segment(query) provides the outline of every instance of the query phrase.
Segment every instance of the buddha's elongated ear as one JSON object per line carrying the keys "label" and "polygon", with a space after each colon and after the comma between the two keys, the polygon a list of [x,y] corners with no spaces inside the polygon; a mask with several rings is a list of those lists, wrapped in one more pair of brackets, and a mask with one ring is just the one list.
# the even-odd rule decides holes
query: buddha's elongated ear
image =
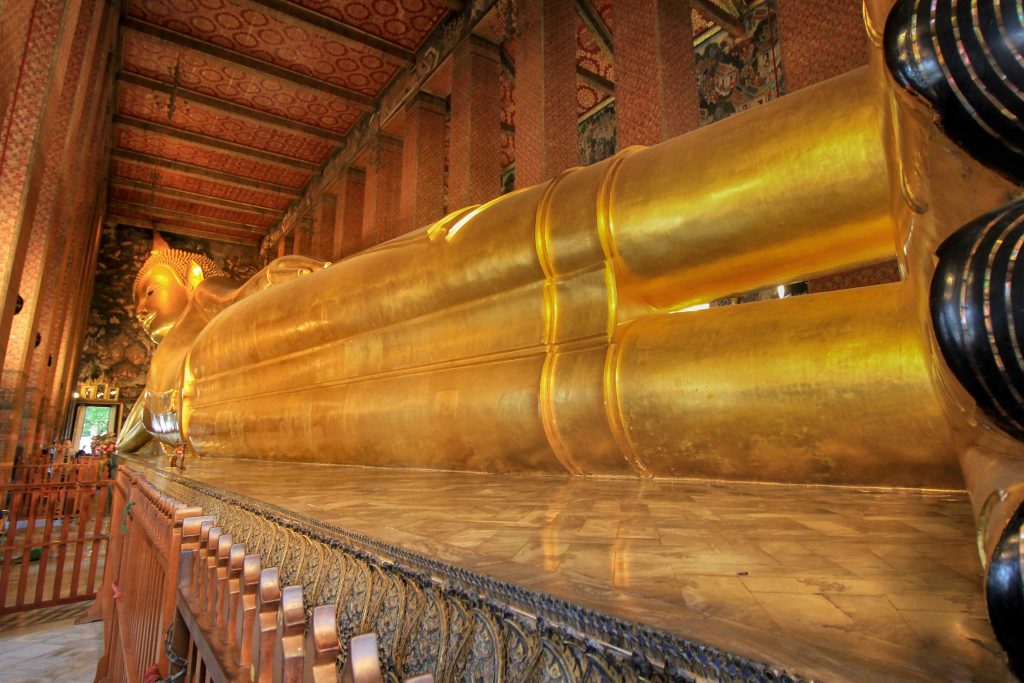
{"label": "buddha's elongated ear", "polygon": [[190,260],[187,273],[187,284],[189,291],[193,290],[204,280],[204,276],[202,268],[195,260]]}

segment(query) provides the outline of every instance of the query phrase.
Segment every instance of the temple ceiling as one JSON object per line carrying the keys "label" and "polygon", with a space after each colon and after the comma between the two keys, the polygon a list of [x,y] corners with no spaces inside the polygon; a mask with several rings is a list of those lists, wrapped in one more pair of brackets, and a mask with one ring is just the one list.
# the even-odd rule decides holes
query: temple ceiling
{"label": "temple ceiling", "polygon": [[[280,231],[287,212],[321,176],[331,159],[346,151],[358,165],[359,125],[376,116],[380,128],[400,137],[402,122],[396,101],[407,94],[414,75],[422,88],[443,96],[451,93],[450,59],[443,53],[451,34],[467,29],[502,46],[503,149],[506,165],[514,162],[515,105],[514,101],[515,37],[509,1],[405,0],[126,0],[122,13],[107,221],[188,235],[256,245],[272,230]],[[577,110],[581,119],[603,108],[614,97],[613,22],[611,0],[576,0]],[[742,0],[694,0],[693,21],[694,37],[720,25],[729,28],[730,11],[742,9]]]}

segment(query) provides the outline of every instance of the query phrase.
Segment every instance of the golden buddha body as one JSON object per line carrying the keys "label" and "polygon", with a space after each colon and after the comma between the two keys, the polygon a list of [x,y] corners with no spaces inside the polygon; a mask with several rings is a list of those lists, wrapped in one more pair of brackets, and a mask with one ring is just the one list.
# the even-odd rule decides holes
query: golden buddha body
{"label": "golden buddha body", "polygon": [[131,412],[118,439],[119,449],[126,452],[136,451],[153,437],[170,449],[185,444],[180,423],[181,370],[197,336],[212,319],[227,307],[259,291],[322,267],[323,263],[305,257],[295,256],[279,259],[242,285],[231,279],[208,257],[170,248],[162,240],[156,239],[152,254],[143,266],[134,284],[135,315],[146,332],[158,346],[153,355],[144,393]]}
{"label": "golden buddha body", "polygon": [[[950,237],[1019,194],[1011,163],[944,125],[958,120],[929,98],[926,68],[908,62],[924,29],[905,30],[928,5],[900,0],[882,37],[889,2],[879,1],[864,9],[874,48],[871,65],[655,147],[627,149],[605,162],[566,172],[549,182],[456,212],[436,223],[318,270],[309,261],[278,260],[240,288],[215,275],[148,264],[136,289],[139,317],[160,343],[151,368],[140,422],[154,437],[204,455],[481,471],[688,477],[785,482],[956,488],[966,483],[979,518],[979,544],[985,564],[1004,562],[1008,545],[1017,548],[1024,487],[1024,450],[1014,431],[1016,412],[991,374],[968,344],[972,333],[941,310],[966,311],[972,279]],[[902,283],[696,311],[685,309],[726,296],[893,258],[899,259]],[[1019,554],[1015,585],[988,587],[995,631],[1013,657],[1024,651],[1000,620],[1000,591],[1020,588]],[[1017,338],[986,313],[974,316],[991,332],[992,348],[1005,354]],[[134,448],[146,437],[136,426],[121,441]],[[933,285],[937,253],[943,276]],[[1004,237],[1018,224],[1006,219]]]}

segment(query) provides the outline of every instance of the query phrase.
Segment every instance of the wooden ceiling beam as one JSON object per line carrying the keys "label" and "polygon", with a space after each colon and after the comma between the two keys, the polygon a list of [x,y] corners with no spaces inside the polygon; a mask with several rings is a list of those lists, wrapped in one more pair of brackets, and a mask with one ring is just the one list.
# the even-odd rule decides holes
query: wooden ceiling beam
{"label": "wooden ceiling beam", "polygon": [[230,62],[238,66],[307,87],[323,91],[360,105],[368,110],[374,107],[374,98],[338,85],[297,72],[182,34],[130,17],[123,17],[121,23],[124,28],[157,38],[166,42]]}
{"label": "wooden ceiling beam", "polygon": [[212,207],[245,212],[276,219],[280,219],[283,215],[283,211],[250,204],[223,199],[176,189],[157,186],[151,183],[115,176],[110,176],[110,183],[115,186],[147,192],[157,195],[181,200]]}
{"label": "wooden ceiling beam", "polygon": [[350,41],[401,61],[404,69],[414,65],[415,54],[410,50],[380,37],[287,0],[248,0],[253,3],[275,11],[294,19],[311,25],[342,37]]}
{"label": "wooden ceiling beam", "polygon": [[343,134],[258,110],[190,90],[154,79],[128,72],[121,72],[118,76],[119,81],[147,88],[168,95],[174,94],[180,100],[191,102],[257,123],[270,125],[293,132],[298,132],[325,140],[336,145],[345,142]]}
{"label": "wooden ceiling beam", "polygon": [[735,37],[744,36],[744,29],[740,17],[732,15],[721,8],[711,0],[692,0],[692,7],[696,9]]}
{"label": "wooden ceiling beam", "polygon": [[210,136],[185,130],[179,128],[119,114],[115,114],[113,123],[123,126],[170,137],[180,140],[212,148],[232,154],[243,156],[256,160],[264,161],[294,169],[311,173],[319,170],[319,165],[314,163],[269,152],[234,143]]}
{"label": "wooden ceiling beam", "polygon": [[154,155],[115,148],[112,152],[113,158],[156,166],[230,184],[235,186],[285,195],[292,198],[297,198],[301,193],[301,189],[286,186],[275,183],[253,179],[182,162],[170,160]]}
{"label": "wooden ceiling beam", "polygon": [[615,87],[614,82],[580,65],[576,64],[576,72],[584,81],[588,81],[591,85],[595,86],[608,92],[614,94]]}
{"label": "wooden ceiling beam", "polygon": [[208,231],[191,227],[176,225],[172,222],[154,221],[133,217],[124,216],[112,211],[107,207],[106,222],[112,222],[150,230],[154,230],[188,236],[256,247],[260,240],[249,237],[237,236],[214,229]]}
{"label": "wooden ceiling beam", "polygon": [[184,212],[119,200],[112,199],[108,201],[108,207],[115,207],[122,211],[142,212],[156,220],[165,219],[172,221],[183,221],[200,224],[207,227],[237,231],[235,232],[263,236],[267,230],[260,227],[237,222],[211,218]]}
{"label": "wooden ceiling beam", "polygon": [[577,13],[594,35],[596,39],[602,43],[609,53],[614,54],[613,45],[613,38],[610,31],[605,23],[603,19],[593,6],[590,0],[575,0],[575,8]]}

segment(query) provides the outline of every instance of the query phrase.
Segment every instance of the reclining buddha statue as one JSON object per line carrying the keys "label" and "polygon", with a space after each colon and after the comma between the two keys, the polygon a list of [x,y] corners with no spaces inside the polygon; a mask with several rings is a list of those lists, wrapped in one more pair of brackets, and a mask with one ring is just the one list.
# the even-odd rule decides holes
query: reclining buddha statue
{"label": "reclining buddha statue", "polygon": [[[286,256],[238,287],[200,257],[158,249],[141,271],[135,292],[138,318],[158,342],[143,398],[121,437],[122,451],[136,449],[149,437],[202,455],[511,473],[558,473],[952,488],[967,487],[974,505],[991,619],[1001,642],[1019,666],[1024,656],[1020,537],[1024,513],[1024,270],[1024,200],[1018,199],[1024,172],[1024,31],[1013,1],[944,2],[868,0],[864,14],[871,45],[870,65],[651,148],[627,148],[612,158],[473,207],[332,264]],[[731,295],[897,258],[901,282],[732,306],[687,310]]]}

